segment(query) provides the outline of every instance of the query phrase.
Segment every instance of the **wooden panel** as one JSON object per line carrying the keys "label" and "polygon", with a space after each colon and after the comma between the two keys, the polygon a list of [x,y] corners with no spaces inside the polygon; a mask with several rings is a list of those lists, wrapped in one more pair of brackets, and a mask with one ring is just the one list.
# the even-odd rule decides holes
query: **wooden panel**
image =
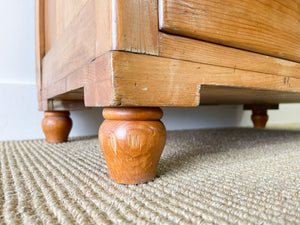
{"label": "wooden panel", "polygon": [[225,0],[221,1],[209,0],[159,0],[159,19],[160,29],[163,31],[199,39],[239,48],[300,62],[300,0],[263,0]]}
{"label": "wooden panel", "polygon": [[[57,20],[57,34],[58,38],[62,35],[64,31],[68,26],[74,18],[76,18],[88,0],[56,0]],[[51,1],[53,0],[49,0]]]}
{"label": "wooden panel", "polygon": [[159,52],[159,56],[171,58],[191,61],[234,68],[265,73],[277,74],[284,76],[296,77],[300,78],[300,63],[290,61],[247,51],[237,49],[193,39],[189,38],[186,38],[168,34],[160,33],[159,45],[160,47]]}
{"label": "wooden panel", "polygon": [[67,27],[71,22],[79,13],[88,0],[45,0],[45,21],[46,39],[46,43],[45,47],[47,53],[51,48],[55,43],[61,36]]}
{"label": "wooden panel", "polygon": [[57,21],[56,4],[57,0],[43,0],[45,1],[44,5],[45,13],[45,51],[47,53],[58,39],[57,32]]}
{"label": "wooden panel", "polygon": [[80,13],[71,23],[65,31],[60,38],[46,55],[43,59],[43,83],[44,87],[48,87],[53,83],[69,74],[95,58],[96,29],[95,20],[95,5],[94,0],[90,0],[84,7]]}
{"label": "wooden panel", "polygon": [[[114,1],[108,0],[96,0],[95,3],[96,25],[95,30],[96,28],[96,57],[101,55],[106,52],[107,52],[112,49],[113,49],[113,32],[112,33],[113,28],[116,29],[114,28],[112,20],[114,15],[115,18],[115,12],[114,14],[112,8],[113,10],[112,2]],[[117,35],[115,34],[114,34],[115,37]]]}
{"label": "wooden panel", "polygon": [[115,27],[117,37],[114,41],[114,50],[123,50],[132,52],[145,53],[150,54],[157,55],[158,51],[158,35],[157,0],[122,0],[116,1],[114,0],[115,6],[113,14],[117,18],[113,18],[114,27]]}

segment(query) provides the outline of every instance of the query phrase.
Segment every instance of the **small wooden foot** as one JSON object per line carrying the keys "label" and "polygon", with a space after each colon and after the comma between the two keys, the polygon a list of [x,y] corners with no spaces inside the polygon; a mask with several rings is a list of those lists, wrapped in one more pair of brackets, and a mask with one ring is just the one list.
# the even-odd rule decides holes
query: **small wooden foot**
{"label": "small wooden foot", "polygon": [[252,113],[251,118],[255,128],[265,128],[266,124],[268,120],[267,110],[252,110]]}
{"label": "small wooden foot", "polygon": [[106,161],[110,177],[116,182],[126,184],[134,184],[143,183],[154,179],[158,163],[166,141],[166,128],[160,120],[163,115],[161,108],[107,108],[103,110],[103,115],[106,120],[101,124],[99,131],[99,142]]}
{"label": "small wooden foot", "polygon": [[251,118],[255,128],[265,128],[267,122],[269,117],[268,118],[267,110],[278,109],[280,109],[279,108],[278,104],[259,104],[255,105],[244,105],[244,110],[252,110],[252,113]]}
{"label": "small wooden foot", "polygon": [[48,142],[53,143],[58,143],[67,142],[68,138],[68,136],[72,127],[72,121],[69,116],[71,112],[67,111],[45,111],[44,113],[44,117],[42,121],[42,128]]}

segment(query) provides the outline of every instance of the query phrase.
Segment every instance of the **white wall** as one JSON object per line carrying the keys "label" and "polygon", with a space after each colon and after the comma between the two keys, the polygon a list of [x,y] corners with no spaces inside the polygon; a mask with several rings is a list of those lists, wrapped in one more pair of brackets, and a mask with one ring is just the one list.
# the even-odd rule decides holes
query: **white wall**
{"label": "white wall", "polygon": [[[39,124],[43,116],[38,110],[35,82],[34,47],[34,1],[11,0],[7,1],[3,1],[0,8],[0,25],[1,29],[0,44],[0,140],[10,140],[25,139],[44,138]],[[250,112],[244,112],[241,106],[206,106],[195,108],[164,108],[165,115],[163,120],[168,130],[181,129],[190,129],[214,127],[251,126],[250,117]],[[78,112],[71,112],[71,116],[73,120],[73,128],[70,135],[77,136],[96,135],[102,119],[101,113],[102,109],[94,109]],[[300,122],[300,104],[294,105],[281,105],[279,111],[272,111],[269,113],[270,117],[269,124],[288,123]]]}

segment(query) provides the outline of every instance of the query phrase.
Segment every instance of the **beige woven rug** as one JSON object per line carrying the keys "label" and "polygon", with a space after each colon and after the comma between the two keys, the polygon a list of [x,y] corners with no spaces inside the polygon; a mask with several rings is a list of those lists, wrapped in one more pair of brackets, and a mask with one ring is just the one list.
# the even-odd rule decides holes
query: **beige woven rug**
{"label": "beige woven rug", "polygon": [[156,224],[296,224],[300,224],[300,132],[279,130],[231,129],[210,129],[204,130],[168,132],[167,144],[160,162],[156,179],[146,184],[126,186],[114,183],[108,177],[106,166],[96,138],[72,139],[69,143],[53,145],[41,140],[28,141],[0,142],[0,224]]}

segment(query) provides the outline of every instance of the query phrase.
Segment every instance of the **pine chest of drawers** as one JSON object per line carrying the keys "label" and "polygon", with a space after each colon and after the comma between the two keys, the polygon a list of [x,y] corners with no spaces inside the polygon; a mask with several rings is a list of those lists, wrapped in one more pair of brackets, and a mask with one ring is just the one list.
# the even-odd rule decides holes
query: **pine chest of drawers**
{"label": "pine chest of drawers", "polygon": [[[257,126],[264,126],[267,118],[266,109],[277,108],[279,103],[300,102],[300,0],[287,1],[283,0],[226,0],[222,1],[210,0],[66,0],[36,0],[36,71],[40,110],[57,112],[81,109],[87,107],[104,107],[105,128],[100,129],[99,138],[108,166],[111,177],[119,183],[139,183],[153,178],[165,138],[165,130],[159,119],[163,116],[159,106],[174,106],[183,107],[198,106],[202,104],[244,104],[246,109],[253,109],[253,118]],[[61,113],[51,123],[50,133],[58,134],[69,132],[62,125],[56,126],[57,121],[69,116]],[[48,134],[48,141],[59,142],[67,139],[51,139]]]}

